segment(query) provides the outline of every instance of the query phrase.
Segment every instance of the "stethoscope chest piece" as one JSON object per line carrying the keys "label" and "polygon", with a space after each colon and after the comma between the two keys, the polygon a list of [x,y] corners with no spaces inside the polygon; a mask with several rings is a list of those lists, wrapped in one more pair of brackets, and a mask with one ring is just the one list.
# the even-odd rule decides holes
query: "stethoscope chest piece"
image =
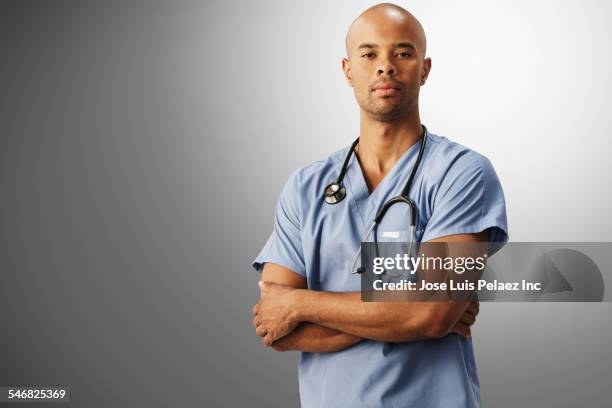
{"label": "stethoscope chest piece", "polygon": [[346,191],[345,187],[341,184],[337,183],[332,183],[327,185],[324,192],[325,196],[325,202],[329,204],[336,204],[340,202],[344,199],[346,195]]}

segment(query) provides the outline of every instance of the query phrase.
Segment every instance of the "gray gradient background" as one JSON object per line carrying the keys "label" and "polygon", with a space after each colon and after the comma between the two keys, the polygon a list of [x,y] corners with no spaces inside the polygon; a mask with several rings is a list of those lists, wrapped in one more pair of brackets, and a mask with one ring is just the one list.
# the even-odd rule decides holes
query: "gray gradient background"
{"label": "gray gradient background", "polygon": [[[102,407],[223,406],[298,406],[296,353],[281,354],[262,348],[250,324],[250,307],[258,298],[257,279],[249,264],[271,232],[274,206],[281,187],[292,170],[347,145],[358,133],[357,107],[339,69],[345,31],[352,19],[373,2],[184,2],[1,1],[0,10],[0,385],[61,384],[72,388],[72,406]],[[611,107],[606,103],[612,90],[610,49],[612,5],[604,1],[478,1],[468,2],[401,2],[421,19],[428,35],[433,68],[422,94],[422,118],[432,132],[445,135],[490,157],[506,192],[511,238],[515,241],[611,241],[609,164]],[[473,332],[484,407],[599,407],[611,405],[612,304],[491,304],[483,308]]]}

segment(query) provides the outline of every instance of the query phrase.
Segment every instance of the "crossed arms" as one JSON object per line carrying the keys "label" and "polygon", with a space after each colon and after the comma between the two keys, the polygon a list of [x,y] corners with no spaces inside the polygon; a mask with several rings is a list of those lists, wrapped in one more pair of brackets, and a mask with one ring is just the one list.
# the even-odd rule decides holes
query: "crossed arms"
{"label": "crossed arms", "polygon": [[[260,283],[261,293],[260,301],[253,307],[253,323],[264,344],[278,351],[298,350],[308,352],[331,352],[343,350],[365,339],[387,342],[404,342],[443,337],[452,332],[468,337],[479,310],[479,302],[362,302],[360,292],[344,293],[312,291],[307,289],[306,280],[296,273],[279,265],[266,263],[263,269]],[[463,234],[443,237],[430,242],[487,242],[490,232],[486,230],[476,234]]]}

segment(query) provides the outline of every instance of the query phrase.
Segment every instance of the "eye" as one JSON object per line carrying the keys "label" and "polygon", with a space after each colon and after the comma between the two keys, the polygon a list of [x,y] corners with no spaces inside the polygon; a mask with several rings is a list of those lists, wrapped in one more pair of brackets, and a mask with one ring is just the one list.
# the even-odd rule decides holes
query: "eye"
{"label": "eye", "polygon": [[396,55],[402,58],[407,58],[411,56],[411,53],[409,52],[401,52]]}
{"label": "eye", "polygon": [[366,53],[361,56],[367,58],[368,58],[368,59],[373,57],[376,55],[372,52],[368,52],[370,53]]}

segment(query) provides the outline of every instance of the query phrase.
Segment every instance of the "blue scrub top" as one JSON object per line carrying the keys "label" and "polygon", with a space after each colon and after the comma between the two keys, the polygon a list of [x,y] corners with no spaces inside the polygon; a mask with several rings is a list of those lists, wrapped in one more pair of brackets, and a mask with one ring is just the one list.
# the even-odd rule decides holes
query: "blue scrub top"
{"label": "blue scrub top", "polygon": [[[326,159],[314,162],[299,169],[290,176],[282,191],[276,208],[273,232],[252,265],[260,272],[265,262],[279,264],[305,277],[311,290],[348,292],[360,290],[360,275],[350,273],[351,264],[362,238],[378,209],[389,199],[400,194],[416,160],[421,143],[417,143],[406,151],[370,195],[357,158],[352,156],[344,180],[348,196],[336,205],[326,204],[323,199],[325,186],[336,179],[349,147],[336,152]],[[423,407],[432,408],[478,407],[480,403],[480,389],[471,340],[452,333],[442,338],[400,343],[363,341],[340,352],[328,353],[301,353],[299,368],[299,385],[302,407]],[[508,242],[508,233],[504,197],[499,180],[490,162],[486,157],[444,137],[429,133],[424,154],[409,195],[418,207],[416,239],[423,242],[452,234],[475,233],[491,228],[490,242]],[[399,236],[399,241],[407,241],[408,217],[401,210],[386,214],[383,229],[395,232],[389,236]]]}

